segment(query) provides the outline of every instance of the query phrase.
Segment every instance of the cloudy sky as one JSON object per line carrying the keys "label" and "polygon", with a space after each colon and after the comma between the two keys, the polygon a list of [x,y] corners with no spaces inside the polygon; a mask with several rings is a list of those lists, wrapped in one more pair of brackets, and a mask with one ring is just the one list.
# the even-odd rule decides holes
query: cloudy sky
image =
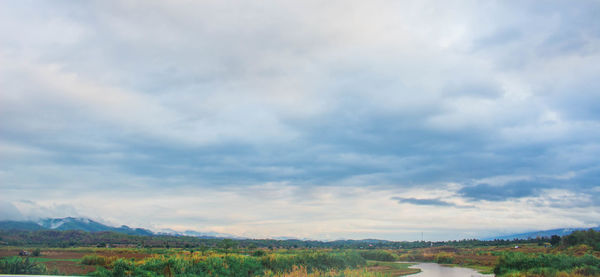
{"label": "cloudy sky", "polygon": [[564,227],[588,227],[600,225],[600,5],[599,1],[278,1],[0,1],[0,219],[34,219],[42,217],[83,216],[111,224],[160,229],[212,231],[257,238],[280,236],[321,239],[368,238],[404,240],[429,239],[435,240],[483,237],[495,234]]}

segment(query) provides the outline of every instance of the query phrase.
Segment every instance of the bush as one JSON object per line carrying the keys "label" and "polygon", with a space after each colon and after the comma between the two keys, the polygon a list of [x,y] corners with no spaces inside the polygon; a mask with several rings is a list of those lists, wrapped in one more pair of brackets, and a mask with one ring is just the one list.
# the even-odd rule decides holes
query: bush
{"label": "bush", "polygon": [[363,258],[368,260],[385,261],[394,261],[398,260],[398,256],[392,253],[382,250],[371,250],[369,251],[361,251],[360,254]]}
{"label": "bush", "polygon": [[439,252],[441,253],[436,254],[434,258],[434,260],[436,263],[443,264],[450,264],[454,262],[454,255],[451,253],[443,252]]}
{"label": "bush", "polygon": [[85,265],[97,265],[104,266],[107,264],[106,259],[105,257],[96,255],[87,255],[82,258],[81,263]]}
{"label": "bush", "polygon": [[36,257],[40,256],[41,252],[40,248],[35,248],[37,249],[33,250],[32,254],[35,258]]}
{"label": "bush", "polygon": [[19,257],[13,257],[15,258],[4,259],[0,260],[0,273],[13,274],[45,274],[47,271],[46,267],[42,264],[38,264],[30,261],[28,257],[24,259]]}
{"label": "bush", "polygon": [[500,257],[499,261],[494,270],[495,275],[503,275],[512,272],[523,272],[545,276],[551,276],[555,275],[559,272],[575,272],[585,276],[597,276],[600,265],[600,259],[590,255],[586,255],[581,257],[571,256],[560,254],[556,255],[550,254],[528,255],[516,252],[506,253]]}
{"label": "bush", "polygon": [[[303,267],[309,272],[327,272],[333,270],[341,270],[366,265],[366,261],[357,252],[349,251],[348,252],[332,253],[319,252],[296,254],[271,254],[258,257],[235,254],[222,255],[218,254],[211,254],[207,256],[192,255],[178,256],[165,256],[148,258],[136,263],[122,259],[118,259],[109,265],[110,270],[102,268],[92,273],[93,276],[229,276],[233,277],[242,276],[261,276],[267,271],[279,274],[290,273],[294,268]],[[93,264],[98,262],[102,258],[95,255],[85,256],[82,261]]]}
{"label": "bush", "polygon": [[126,276],[131,276],[134,270],[133,270],[135,266],[130,262],[124,259],[119,259],[117,260],[111,264],[112,268],[112,275],[117,277]]}

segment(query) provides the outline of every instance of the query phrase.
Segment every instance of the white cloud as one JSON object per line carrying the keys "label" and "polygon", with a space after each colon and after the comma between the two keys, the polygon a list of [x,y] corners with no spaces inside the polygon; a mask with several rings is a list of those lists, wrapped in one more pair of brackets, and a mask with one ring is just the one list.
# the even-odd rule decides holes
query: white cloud
{"label": "white cloud", "polygon": [[[543,196],[512,200],[496,203],[484,201],[467,207],[425,206],[399,203],[389,196],[407,196],[421,198],[439,198],[459,204],[468,203],[443,187],[436,190],[345,187],[316,187],[310,188],[280,183],[268,183],[242,188],[197,188],[159,189],[143,193],[133,190],[114,194],[110,191],[95,192],[93,196],[82,193],[76,197],[63,198],[54,196],[52,200],[36,199],[30,203],[16,202],[27,218],[37,218],[47,216],[87,215],[94,214],[94,218],[105,222],[150,228],[156,230],[171,228],[183,230],[217,231],[241,236],[260,237],[289,236],[323,239],[374,237],[392,239],[412,239],[411,235],[423,231],[427,233],[430,239],[457,239],[467,236],[491,234],[507,230],[524,230],[556,228],[563,226],[587,226],[600,212],[597,208],[588,206],[572,209],[564,209],[565,206],[573,206],[564,201],[580,201],[581,197],[567,191],[550,191]],[[580,213],[583,208],[588,212]]]}
{"label": "white cloud", "polygon": [[[351,236],[346,230],[354,230],[357,237],[376,235],[403,238],[397,232],[428,228],[442,229],[436,236],[447,237],[469,230],[503,227],[518,229],[528,221],[532,227],[554,226],[571,215],[570,225],[587,224],[590,218],[577,217],[578,206],[562,203],[561,220],[542,215],[526,198],[544,199],[541,191],[570,188],[571,198],[584,200],[597,195],[598,134],[598,84],[600,41],[594,2],[564,3],[502,3],[419,1],[328,1],[226,3],[221,1],[183,2],[143,1],[51,3],[21,1],[0,3],[0,188],[10,202],[29,197],[45,206],[72,205],[80,213],[132,225],[154,222],[157,227],[206,228],[240,234],[247,232],[262,236],[274,234],[322,237]],[[531,195],[489,202],[463,199],[455,192],[480,182],[498,186],[517,180],[533,180],[551,178]],[[436,207],[399,204],[391,196],[413,199],[444,199],[466,207],[477,201],[476,208]],[[460,222],[462,228],[447,228],[448,222]],[[203,219],[203,227],[191,224],[194,218]],[[595,213],[598,202],[586,202]],[[511,221],[518,209],[526,211]],[[154,218],[143,216],[150,209]],[[102,209],[102,200],[112,203]]]}

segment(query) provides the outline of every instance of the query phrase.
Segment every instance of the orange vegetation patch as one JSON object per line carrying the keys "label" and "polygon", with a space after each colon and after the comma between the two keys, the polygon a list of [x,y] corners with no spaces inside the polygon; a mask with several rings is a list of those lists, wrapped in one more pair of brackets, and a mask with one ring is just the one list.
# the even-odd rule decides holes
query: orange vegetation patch
{"label": "orange vegetation patch", "polygon": [[96,270],[96,266],[84,265],[77,262],[71,261],[50,261],[42,263],[50,270],[57,269],[60,273],[68,275],[83,275],[87,274]]}
{"label": "orange vegetation patch", "polygon": [[119,258],[132,259],[139,260],[153,256],[151,255],[153,254],[141,253],[135,253],[129,252],[131,253],[94,253],[97,255],[107,257],[115,257],[115,256]]}
{"label": "orange vegetation patch", "polygon": [[[119,258],[134,259],[138,260],[150,257],[152,256],[152,254],[135,252],[133,251],[125,251],[117,250],[103,249],[101,250],[78,251],[62,250],[42,250],[40,257],[44,258],[53,259],[80,259],[87,255],[97,255],[107,257],[111,257],[115,256]],[[0,257],[18,256],[20,250],[16,249],[0,249]],[[29,249],[25,249],[32,253],[33,250]]]}
{"label": "orange vegetation patch", "polygon": [[80,259],[84,256],[91,253],[82,252],[66,251],[45,250],[41,250],[41,257],[45,258],[54,259]]}
{"label": "orange vegetation patch", "polygon": [[0,257],[5,257],[18,256],[19,252],[19,250],[12,250],[4,249],[0,249]]}
{"label": "orange vegetation patch", "polygon": [[423,251],[426,253],[431,253],[433,254],[442,252],[455,253],[459,252],[459,249],[458,249],[454,247],[434,247],[430,248],[427,248]]}
{"label": "orange vegetation patch", "polygon": [[[119,258],[141,260],[152,256],[152,254],[135,252],[137,251],[114,249],[95,249],[83,250],[79,249],[75,250],[50,250],[42,249],[40,258],[49,259],[57,259],[54,260],[39,262],[43,264],[50,270],[58,270],[61,274],[72,275],[85,275],[96,270],[96,266],[92,265],[84,265],[77,261],[65,261],[65,259],[81,259],[87,255],[96,255],[108,258],[112,256],[113,260]],[[5,257],[18,256],[20,249],[0,249],[0,258]],[[24,249],[32,253],[33,249],[25,248]]]}

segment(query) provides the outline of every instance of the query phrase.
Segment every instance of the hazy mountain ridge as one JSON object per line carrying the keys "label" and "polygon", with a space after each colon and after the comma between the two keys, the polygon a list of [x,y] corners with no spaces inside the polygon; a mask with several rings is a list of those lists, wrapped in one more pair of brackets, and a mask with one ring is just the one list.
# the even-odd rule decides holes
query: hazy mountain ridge
{"label": "hazy mountain ridge", "polygon": [[231,234],[214,232],[202,232],[191,230],[182,231],[178,231],[171,229],[162,229],[161,231],[155,233],[156,235],[160,235],[183,236],[188,236],[202,238],[221,238],[242,239],[246,239],[248,238],[236,236]]}
{"label": "hazy mountain ridge", "polygon": [[116,227],[110,226],[85,218],[65,217],[67,218],[51,218],[41,219],[36,222],[32,221],[0,221],[0,229],[11,230],[9,229],[22,230],[80,230],[90,232],[95,232],[110,231],[133,235],[144,235],[149,236],[154,234],[152,231],[141,228],[133,228],[123,225],[120,227]]}
{"label": "hazy mountain ridge", "polygon": [[[215,238],[220,239],[227,238],[240,240],[251,239],[247,237],[243,237],[225,233],[213,232],[203,232],[192,230],[179,231],[166,228],[156,232],[141,228],[131,228],[125,225],[118,227],[109,226],[87,218],[66,217],[64,218],[49,218],[41,219],[36,222],[32,221],[0,221],[0,230],[23,230],[27,231],[46,230],[57,230],[61,231],[70,230],[80,230],[88,232],[97,232],[110,231],[132,235],[155,236],[184,236],[211,239]],[[286,241],[326,241],[333,242],[337,241],[341,242],[348,241],[364,242],[369,243],[388,242],[390,241],[373,239],[355,240],[338,239],[332,240],[314,240],[306,238],[300,238],[285,236],[274,236],[266,239]]]}
{"label": "hazy mountain ridge", "polygon": [[19,230],[25,230],[30,231],[41,230],[46,229],[37,223],[29,221],[17,221],[7,220],[5,221],[0,221],[0,229],[5,230],[12,230],[10,229]]}
{"label": "hazy mountain ridge", "polygon": [[504,240],[523,239],[533,238],[540,237],[550,237],[554,235],[563,236],[568,235],[575,231],[585,230],[592,229],[596,231],[600,231],[600,226],[596,227],[590,228],[562,228],[546,230],[528,232],[496,236],[492,237],[483,238],[482,240],[491,240],[500,239]]}
{"label": "hazy mountain ridge", "polygon": [[150,230],[141,228],[133,228],[123,225],[119,227],[109,226],[87,218],[67,217],[63,218],[46,218],[35,221],[16,221],[12,220],[0,221],[0,229],[7,230],[25,230],[29,231],[42,230],[57,230],[61,231],[68,230],[80,230],[88,232],[98,232],[109,231],[133,235],[151,236],[156,235],[181,236],[187,236],[203,238],[222,238],[245,239],[246,238],[224,233],[210,232],[201,232],[190,230],[182,231],[178,231],[170,229],[165,229],[158,232],[154,232]]}
{"label": "hazy mountain ridge", "polygon": [[[46,230],[80,230],[88,232],[98,232],[109,231],[131,235],[154,236],[154,235],[177,236],[185,236],[201,238],[216,238],[249,239],[247,238],[224,233],[212,232],[201,232],[192,230],[180,231],[169,229],[164,229],[158,232],[154,232],[143,228],[131,228],[125,225],[119,227],[109,226],[87,218],[64,217],[66,218],[51,218],[41,219],[36,222],[32,221],[18,221],[10,220],[0,221],[0,230],[23,230],[27,231]],[[484,238],[480,240],[502,240],[525,239],[540,237],[550,237],[553,235],[563,236],[579,230],[586,230],[591,228],[559,228],[557,229],[545,230],[503,235]],[[292,240],[305,241],[311,239],[302,239],[291,237],[273,237],[270,239],[279,240]],[[386,240],[370,239],[357,240],[358,241],[375,244],[382,242],[387,242]],[[336,239],[330,241],[354,241],[352,240]],[[600,226],[592,228],[593,229],[600,232]]]}

